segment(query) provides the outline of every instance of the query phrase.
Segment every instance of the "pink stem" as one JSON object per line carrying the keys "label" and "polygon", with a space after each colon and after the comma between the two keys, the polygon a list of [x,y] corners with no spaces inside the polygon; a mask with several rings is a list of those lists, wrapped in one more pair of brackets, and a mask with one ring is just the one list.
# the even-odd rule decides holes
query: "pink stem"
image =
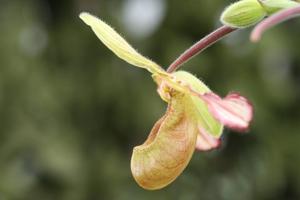
{"label": "pink stem", "polygon": [[200,53],[208,47],[221,39],[225,36],[237,29],[235,29],[224,25],[208,35],[196,43],[188,49],[182,54],[168,67],[167,72],[171,73],[172,72],[176,71],[182,64],[191,59],[195,55]]}
{"label": "pink stem", "polygon": [[251,41],[256,42],[260,40],[263,33],[268,29],[286,20],[296,17],[300,15],[300,6],[296,6],[291,8],[285,9],[273,15],[272,15],[261,22],[256,26],[252,32],[250,37]]}

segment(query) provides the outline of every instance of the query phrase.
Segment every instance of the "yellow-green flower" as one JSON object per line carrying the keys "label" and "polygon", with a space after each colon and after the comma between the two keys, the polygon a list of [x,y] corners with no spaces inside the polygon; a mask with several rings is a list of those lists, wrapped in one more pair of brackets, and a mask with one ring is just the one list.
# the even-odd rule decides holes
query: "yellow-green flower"
{"label": "yellow-green flower", "polygon": [[134,148],[131,160],[131,171],[137,183],[142,187],[150,190],[159,189],[166,186],[178,177],[185,168],[190,160],[195,149],[202,150],[209,150],[218,147],[220,143],[220,137],[223,131],[223,125],[238,130],[243,131],[247,129],[252,118],[252,107],[247,100],[236,93],[233,93],[222,99],[211,91],[206,85],[190,73],[183,71],[179,71],[172,73],[168,73],[157,64],[141,55],[133,48],[115,31],[108,25],[96,17],[86,13],[81,13],[80,17],[86,24],[90,26],[99,39],[112,51],[120,58],[135,66],[143,68],[151,72],[154,80],[158,86],[158,92],[162,99],[168,103],[168,107],[166,113],[156,122],[147,139],[143,144]]}

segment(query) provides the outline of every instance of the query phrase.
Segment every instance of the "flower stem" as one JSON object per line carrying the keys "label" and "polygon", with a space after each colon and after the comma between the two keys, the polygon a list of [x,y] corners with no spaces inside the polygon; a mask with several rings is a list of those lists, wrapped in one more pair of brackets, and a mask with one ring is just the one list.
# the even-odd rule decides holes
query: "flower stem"
{"label": "flower stem", "polygon": [[171,73],[178,69],[181,65],[189,60],[194,56],[200,53],[208,47],[221,39],[225,36],[237,29],[223,25],[225,26],[223,26],[217,29],[196,43],[188,49],[182,54],[168,67],[167,72]]}
{"label": "flower stem", "polygon": [[250,38],[252,42],[258,42],[261,38],[262,34],[268,29],[286,20],[296,17],[300,15],[300,6],[296,6],[291,8],[285,9],[273,15],[272,15],[261,22],[255,27],[251,34]]}

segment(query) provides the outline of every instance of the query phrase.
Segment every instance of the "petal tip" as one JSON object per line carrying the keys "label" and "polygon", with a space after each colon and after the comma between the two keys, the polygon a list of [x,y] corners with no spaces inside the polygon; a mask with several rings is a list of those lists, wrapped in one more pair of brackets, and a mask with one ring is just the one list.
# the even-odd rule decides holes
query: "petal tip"
{"label": "petal tip", "polygon": [[221,149],[222,143],[220,139],[218,139],[215,146],[210,146],[206,147],[198,145],[196,146],[195,150],[198,152],[208,152],[219,149],[220,147]]}
{"label": "petal tip", "polygon": [[90,13],[86,12],[82,12],[79,14],[79,18],[87,24],[89,25],[89,21],[91,20],[92,16]]}
{"label": "petal tip", "polygon": [[94,24],[98,24],[98,26],[100,21],[100,23],[104,23],[103,21],[98,18],[98,17],[91,14],[87,12],[82,12],[79,14],[79,18],[87,25],[92,27],[96,25]]}
{"label": "petal tip", "polygon": [[197,151],[208,151],[219,148],[221,145],[221,140],[220,138],[216,138],[209,133],[208,131],[203,128],[199,128],[199,132],[200,131],[197,137],[196,145],[195,147]]}

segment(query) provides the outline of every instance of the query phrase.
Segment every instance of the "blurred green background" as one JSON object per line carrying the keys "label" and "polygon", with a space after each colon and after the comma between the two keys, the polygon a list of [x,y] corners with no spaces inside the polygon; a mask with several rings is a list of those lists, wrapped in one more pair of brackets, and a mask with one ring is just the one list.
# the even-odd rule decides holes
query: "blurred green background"
{"label": "blurred green background", "polygon": [[222,148],[215,151],[195,154],[184,173],[173,183],[165,189],[150,192],[138,187],[131,175],[130,168],[131,149],[144,141],[155,121],[164,113],[166,105],[156,93],[156,87],[147,71],[132,66],[120,60],[101,44],[88,27],[79,20],[78,15],[81,11],[88,11],[99,16],[117,29],[134,47],[163,66],[167,66],[181,53],[192,44],[220,25],[218,19],[223,9],[233,1],[209,0],[67,0],[63,1],[43,0],[0,0],[0,200],[100,200],[105,199],[118,200],[147,199],[164,200],[217,200],[293,200],[300,199],[300,103],[300,27],[300,20],[292,20],[267,32],[261,42],[257,44],[249,43],[249,29],[239,31],[212,47],[185,65],[184,69],[194,73],[203,80],[215,91],[223,96],[230,91],[238,91],[252,101],[255,107],[255,116],[249,134],[239,134],[225,130]]}

